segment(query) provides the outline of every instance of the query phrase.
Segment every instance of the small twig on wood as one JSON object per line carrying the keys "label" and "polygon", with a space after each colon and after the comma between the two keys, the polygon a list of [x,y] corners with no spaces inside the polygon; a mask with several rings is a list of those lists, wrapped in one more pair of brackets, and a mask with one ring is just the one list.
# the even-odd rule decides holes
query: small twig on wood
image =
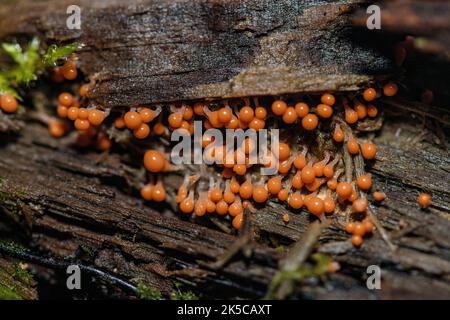
{"label": "small twig on wood", "polygon": [[46,258],[42,257],[20,250],[20,251],[4,243],[0,243],[0,252],[5,255],[24,261],[37,264],[43,266],[56,269],[65,269],[71,265],[77,265],[81,271],[87,272],[86,273],[111,285],[119,287],[124,290],[132,294],[137,295],[138,291],[137,287],[128,282],[121,279],[113,275],[98,269],[94,267],[85,265],[78,262],[73,261],[69,261],[57,260],[53,258]]}
{"label": "small twig on wood", "polygon": [[283,279],[280,284],[278,281],[283,273],[295,271],[299,269],[309,256],[318,240],[322,230],[330,225],[330,221],[326,221],[322,222],[316,221],[311,224],[308,229],[299,241],[295,243],[293,247],[290,250],[287,256],[279,262],[279,270],[273,278],[268,290],[266,297],[268,299],[274,298],[279,299],[283,299],[292,293],[294,279]]}
{"label": "small twig on wood", "polygon": [[391,250],[391,251],[395,251],[397,248],[397,246],[392,243],[389,236],[387,232],[381,224],[371,208],[368,205],[367,211],[369,216],[373,223],[376,227],[378,231],[379,231],[382,238],[387,244]]}

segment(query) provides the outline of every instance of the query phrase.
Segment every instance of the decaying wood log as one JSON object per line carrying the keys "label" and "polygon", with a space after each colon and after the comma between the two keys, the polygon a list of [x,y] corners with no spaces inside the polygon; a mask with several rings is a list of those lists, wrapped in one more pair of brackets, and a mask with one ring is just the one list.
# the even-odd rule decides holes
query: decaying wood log
{"label": "decaying wood log", "polygon": [[[361,1],[347,0],[327,3],[310,1],[305,2],[292,0],[274,1],[163,0],[153,1],[58,0],[32,1],[25,0],[14,6],[3,6],[0,10],[0,39],[19,34],[39,35],[48,41],[79,41],[87,46],[79,53],[81,70],[96,84],[89,97],[93,103],[108,106],[126,106],[187,99],[247,96],[330,90],[353,90],[370,79],[372,73],[387,73],[392,65],[386,56],[365,44],[371,40],[353,41],[356,36],[348,24],[349,13]],[[79,4],[82,10],[82,30],[69,30],[66,26],[66,9],[69,4]]]}
{"label": "decaying wood log", "polygon": [[18,262],[11,262],[0,257],[0,300],[23,300],[21,299],[32,300],[37,299],[36,281],[34,281],[33,276],[26,269],[26,265],[22,265]]}
{"label": "decaying wood log", "polygon": [[[329,3],[310,1],[162,1],[108,1],[94,0],[30,1],[0,7],[0,38],[38,35],[47,41],[80,41],[86,45],[79,55],[81,70],[95,85],[89,97],[92,103],[116,107],[191,99],[309,92],[327,90],[353,90],[376,74],[388,73],[392,64],[386,56],[353,39],[358,36],[348,24],[348,14],[360,1],[337,1]],[[53,140],[42,125],[32,121],[16,136],[1,135],[0,162],[0,231],[4,224],[11,224],[23,242],[42,254],[92,265],[134,283],[142,281],[168,295],[174,289],[174,281],[181,281],[204,297],[263,297],[287,246],[301,239],[313,219],[306,211],[291,213],[288,225],[279,218],[287,209],[274,201],[253,215],[256,243],[251,258],[239,254],[221,268],[208,267],[235,242],[236,236],[221,231],[205,218],[192,221],[174,214],[164,207],[148,207],[138,197],[134,181],[139,180],[139,171],[118,153],[104,155],[75,149],[70,139]],[[321,233],[316,251],[329,255],[341,264],[341,272],[322,277],[304,279],[296,288],[294,297],[313,298],[401,299],[412,298],[450,298],[450,243],[448,232],[450,225],[450,162],[447,150],[441,146],[448,142],[448,135],[437,139],[433,132],[416,124],[434,121],[433,126],[445,125],[448,109],[432,108],[414,117],[404,112],[411,104],[392,104],[383,130],[374,140],[381,146],[378,158],[371,168],[375,184],[388,194],[388,199],[383,204],[371,207],[397,248],[394,253],[376,231],[359,250],[352,246],[338,219]],[[83,11],[83,28],[79,31],[65,28],[67,4],[80,4]],[[376,264],[382,268],[382,290],[368,290],[365,283],[367,265]],[[416,203],[417,193],[423,190],[433,193],[433,204],[429,210],[420,210]]]}
{"label": "decaying wood log", "polygon": [[[222,269],[212,270],[207,268],[205,262],[212,262],[231,245],[235,238],[222,232],[171,215],[157,212],[143,205],[138,198],[123,193],[129,180],[127,167],[112,153],[103,163],[96,163],[97,153],[81,155],[48,137],[44,128],[30,124],[17,140],[3,147],[0,159],[0,176],[5,177],[0,191],[9,194],[20,209],[13,210],[3,209],[27,228],[33,244],[43,251],[62,258],[78,257],[83,248],[90,248],[91,255],[89,261],[93,264],[128,279],[141,275],[146,282],[165,293],[171,292],[173,279],[182,279],[206,295],[220,287],[225,296],[260,297],[264,295],[266,286],[277,269],[277,261],[284,255],[271,248],[267,244],[289,244],[299,239],[311,221],[307,213],[292,214],[289,224],[285,225],[280,218],[286,209],[275,204],[276,210],[269,206],[255,215],[255,224],[260,240],[251,259],[235,259]],[[297,289],[299,295],[312,298],[450,298],[450,242],[448,237],[450,204],[449,159],[446,152],[427,143],[412,141],[411,137],[420,133],[420,129],[409,127],[394,140],[396,127],[394,123],[378,138],[382,146],[380,155],[372,170],[376,182],[388,195],[386,203],[372,208],[399,248],[393,253],[377,233],[359,250],[352,247],[341,227],[334,225],[324,231],[321,237],[319,251],[329,254],[341,263],[343,272],[329,277],[326,281],[327,286],[307,282]],[[372,263],[380,265],[383,271],[383,291],[370,291],[365,286],[365,268]],[[433,204],[429,211],[420,210],[416,204],[418,190],[427,190],[433,194]]]}

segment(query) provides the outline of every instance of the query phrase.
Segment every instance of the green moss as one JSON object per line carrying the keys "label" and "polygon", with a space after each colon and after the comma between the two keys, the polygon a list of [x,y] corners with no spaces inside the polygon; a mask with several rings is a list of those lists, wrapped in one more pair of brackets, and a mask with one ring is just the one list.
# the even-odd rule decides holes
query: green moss
{"label": "green moss", "polygon": [[137,288],[138,290],[138,297],[139,299],[148,300],[159,300],[163,297],[162,296],[161,292],[156,288],[146,285],[142,280],[138,280]]}
{"label": "green moss", "polygon": [[182,289],[183,285],[179,282],[174,282],[175,290],[171,295],[170,298],[172,300],[198,300],[198,298],[192,291],[188,290],[183,291]]}
{"label": "green moss", "polygon": [[78,43],[74,43],[62,46],[52,45],[45,50],[42,49],[41,44],[38,38],[33,38],[27,46],[23,47],[16,43],[2,43],[1,47],[6,55],[9,56],[14,63],[8,68],[3,68],[0,72],[0,94],[8,93],[20,98],[16,90],[19,87],[23,85],[28,86],[33,81],[37,80],[40,74],[44,72],[47,68],[56,66],[61,61],[83,46]]}
{"label": "green moss", "polygon": [[0,282],[0,300],[22,300],[22,297],[18,294],[11,288],[7,286]]}
{"label": "green moss", "polygon": [[17,280],[25,284],[31,284],[33,281],[33,275],[26,269],[21,268],[19,264],[15,264],[14,267],[14,269],[12,273],[12,277],[16,280]]}
{"label": "green moss", "polygon": [[282,283],[287,282],[296,282],[300,281],[305,278],[314,276],[319,277],[324,275],[327,271],[328,267],[332,260],[331,257],[324,254],[316,253],[311,256],[311,264],[306,264],[306,263],[296,270],[292,271],[280,271],[276,273],[272,280],[267,293],[265,299],[272,299],[276,297],[276,291]]}

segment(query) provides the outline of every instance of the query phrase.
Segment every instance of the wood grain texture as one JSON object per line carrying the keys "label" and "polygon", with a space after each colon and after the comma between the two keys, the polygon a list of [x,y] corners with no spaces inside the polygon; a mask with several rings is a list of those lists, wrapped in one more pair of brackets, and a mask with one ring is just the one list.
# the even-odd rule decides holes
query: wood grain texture
{"label": "wood grain texture", "polygon": [[[22,0],[13,5],[0,7],[0,38],[17,35],[39,35],[47,41],[78,41],[86,45],[79,55],[81,69],[95,85],[89,96],[94,104],[106,106],[126,106],[166,101],[203,98],[236,97],[252,95],[276,95],[286,93],[331,90],[353,90],[370,80],[371,75],[390,72],[391,63],[386,55],[367,45],[369,39],[359,38],[348,23],[349,15],[359,2],[354,0],[323,2],[286,0],[278,1],[241,0],[237,1],[202,0],[114,1],[94,0],[32,1]],[[79,4],[82,10],[82,30],[69,30],[66,26],[66,9],[68,4]]]}

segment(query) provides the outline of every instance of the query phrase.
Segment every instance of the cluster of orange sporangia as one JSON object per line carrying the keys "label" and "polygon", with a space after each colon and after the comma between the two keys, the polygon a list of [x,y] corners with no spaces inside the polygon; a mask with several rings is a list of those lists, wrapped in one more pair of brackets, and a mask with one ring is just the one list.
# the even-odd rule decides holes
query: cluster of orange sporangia
{"label": "cluster of orange sporangia", "polygon": [[[344,162],[345,154],[372,162],[377,153],[377,147],[372,143],[355,137],[352,128],[359,121],[378,117],[378,107],[374,104],[379,96],[393,97],[399,89],[395,83],[389,82],[382,87],[376,86],[370,87],[357,94],[336,95],[330,92],[319,95],[307,95],[303,101],[294,101],[290,98],[273,100],[270,105],[263,105],[257,97],[218,101],[174,104],[169,106],[167,114],[162,107],[142,106],[134,107],[115,119],[113,125],[118,130],[129,129],[135,139],[157,142],[161,138],[166,138],[174,129],[184,129],[187,134],[193,135],[195,131],[194,120],[202,120],[204,129],[253,129],[258,131],[268,126],[294,131],[296,136],[283,139],[279,144],[278,156],[272,154],[264,164],[253,164],[249,162],[250,153],[257,146],[248,138],[234,150],[234,159],[229,163],[226,157],[225,146],[217,146],[209,156],[214,159],[221,159],[220,164],[207,165],[208,175],[187,168],[184,181],[176,193],[169,197],[163,182],[165,175],[172,171],[168,156],[167,146],[157,145],[144,153],[143,165],[149,173],[150,182],[143,185],[140,191],[142,198],[147,201],[161,202],[174,198],[181,213],[200,217],[209,214],[228,216],[234,228],[239,229],[242,223],[245,209],[251,210],[269,201],[286,205],[293,212],[299,212],[302,208],[322,220],[335,213],[346,214],[348,221],[343,228],[352,235],[352,242],[356,247],[362,244],[364,235],[372,231],[373,223],[367,214],[368,204],[367,194],[373,189],[371,175],[364,173],[353,173],[347,174]],[[60,93],[56,112],[60,117],[74,121],[73,125],[84,139],[84,145],[91,145],[92,139],[97,136],[97,147],[108,150],[112,143],[100,128],[110,125],[103,122],[110,112],[84,108],[89,85],[79,86],[79,98],[67,92]],[[329,138],[335,149],[318,152],[303,137],[320,135]],[[63,136],[67,127],[59,121],[55,123],[49,123],[50,132],[56,137]],[[272,166],[274,161],[278,162],[278,172],[271,176],[260,176],[259,166]],[[74,77],[73,69],[66,67],[57,72],[62,78],[69,79]],[[204,132],[201,143],[204,149],[215,141]],[[372,195],[374,200],[380,202],[387,198],[383,192],[376,190]],[[420,195],[419,205],[424,208],[430,204],[429,195]],[[236,162],[239,154],[244,154],[245,162],[241,164]],[[289,214],[284,214],[281,218],[284,223],[289,223]],[[205,184],[205,176],[210,178]]]}

